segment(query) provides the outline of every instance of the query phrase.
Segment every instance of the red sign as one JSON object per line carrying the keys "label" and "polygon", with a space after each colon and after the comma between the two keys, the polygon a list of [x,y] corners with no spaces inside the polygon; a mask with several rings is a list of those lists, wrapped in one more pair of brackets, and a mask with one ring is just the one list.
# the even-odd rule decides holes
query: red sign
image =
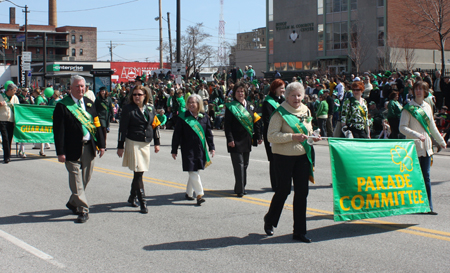
{"label": "red sign", "polygon": [[[142,76],[144,73],[148,76],[152,75],[152,71],[159,70],[159,62],[111,62],[111,68],[114,72],[112,79],[114,81],[123,82],[134,81],[137,76]],[[170,69],[170,64],[163,63],[163,67],[166,69]]]}

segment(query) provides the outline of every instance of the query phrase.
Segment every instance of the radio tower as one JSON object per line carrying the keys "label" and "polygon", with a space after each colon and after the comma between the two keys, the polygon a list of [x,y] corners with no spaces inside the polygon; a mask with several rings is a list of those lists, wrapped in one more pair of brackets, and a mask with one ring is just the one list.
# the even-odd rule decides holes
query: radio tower
{"label": "radio tower", "polygon": [[219,39],[218,58],[219,66],[223,67],[224,66],[226,65],[227,61],[226,53],[225,34],[225,24],[223,12],[223,0],[220,0],[221,12],[220,10],[219,30]]}

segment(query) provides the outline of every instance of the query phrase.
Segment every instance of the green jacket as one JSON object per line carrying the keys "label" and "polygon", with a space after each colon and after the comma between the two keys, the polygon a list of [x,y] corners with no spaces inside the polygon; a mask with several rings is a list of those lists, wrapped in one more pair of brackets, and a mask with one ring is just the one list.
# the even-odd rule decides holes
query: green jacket
{"label": "green jacket", "polygon": [[400,118],[401,116],[402,110],[403,108],[399,102],[394,100],[390,100],[388,106],[388,111],[387,118]]}
{"label": "green jacket", "polygon": [[320,103],[316,112],[316,117],[319,118],[319,117],[326,118],[328,117],[328,102],[327,104],[326,100],[322,100]]}

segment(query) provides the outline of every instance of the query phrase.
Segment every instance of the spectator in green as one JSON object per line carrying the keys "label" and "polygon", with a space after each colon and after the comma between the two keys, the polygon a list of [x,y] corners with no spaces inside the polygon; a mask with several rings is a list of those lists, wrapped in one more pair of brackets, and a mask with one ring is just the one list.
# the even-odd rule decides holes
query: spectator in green
{"label": "spectator in green", "polygon": [[318,126],[321,131],[321,135],[325,137],[327,136],[326,122],[328,117],[328,104],[326,101],[326,95],[323,94],[325,93],[322,93],[319,98],[320,102],[319,103],[318,108],[316,112],[316,117],[318,124]]}
{"label": "spectator in green", "polygon": [[164,129],[166,128],[167,116],[166,118],[164,109],[158,109],[157,112],[157,117],[160,122],[161,122],[160,126],[161,126],[160,128]]}

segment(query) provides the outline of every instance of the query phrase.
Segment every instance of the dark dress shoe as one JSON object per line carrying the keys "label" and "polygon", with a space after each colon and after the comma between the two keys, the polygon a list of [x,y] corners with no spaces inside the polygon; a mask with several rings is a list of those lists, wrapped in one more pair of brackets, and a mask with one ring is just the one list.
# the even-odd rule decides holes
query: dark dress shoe
{"label": "dark dress shoe", "polygon": [[307,235],[303,234],[293,234],[293,239],[299,241],[307,243],[311,243],[313,241],[309,238],[305,236]]}
{"label": "dark dress shoe", "polygon": [[11,160],[8,158],[9,159],[4,159],[4,164],[8,164]]}
{"label": "dark dress shoe", "polygon": [[201,198],[197,198],[197,205],[200,206],[201,206],[201,204],[205,202],[205,199],[204,199],[200,197]]}
{"label": "dark dress shoe", "polygon": [[431,211],[427,213],[430,215],[438,215],[438,213],[434,211]]}
{"label": "dark dress shoe", "polygon": [[132,207],[136,207],[140,206],[138,204],[137,197],[135,196],[130,195],[128,199],[128,203],[130,203]]}
{"label": "dark dress shoe", "polygon": [[77,219],[77,223],[85,223],[89,218],[88,213],[82,212],[84,213],[79,214],[78,218]]}
{"label": "dark dress shoe", "polygon": [[273,230],[273,226],[271,224],[265,223],[264,225],[264,229],[266,233],[268,236],[272,236],[274,234]]}
{"label": "dark dress shoe", "polygon": [[239,193],[238,192],[237,197],[243,197],[245,195],[243,193]]}
{"label": "dark dress shoe", "polygon": [[187,192],[185,195],[185,199],[188,200],[193,201],[191,200],[195,200],[195,198],[193,197],[188,196]]}
{"label": "dark dress shoe", "polygon": [[70,210],[71,210],[74,215],[79,215],[78,211],[77,213],[77,208],[68,202],[67,201],[66,207]]}

